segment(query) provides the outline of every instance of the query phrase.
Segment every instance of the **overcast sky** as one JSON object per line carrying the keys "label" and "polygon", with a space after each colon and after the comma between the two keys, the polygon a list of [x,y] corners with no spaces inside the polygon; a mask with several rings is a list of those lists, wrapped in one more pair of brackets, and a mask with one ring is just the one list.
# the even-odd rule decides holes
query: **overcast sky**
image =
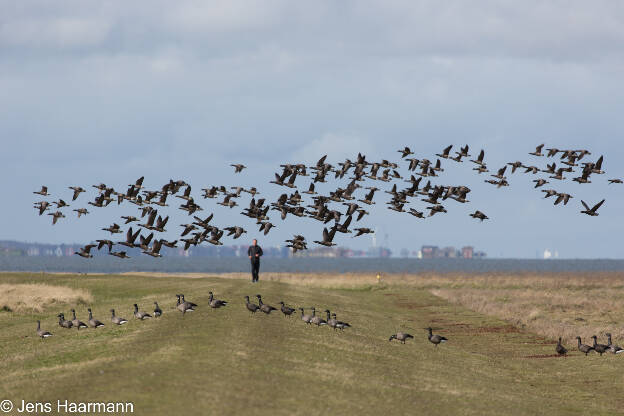
{"label": "overcast sky", "polygon": [[[101,182],[120,189],[144,174],[147,188],[159,188],[170,178],[187,180],[203,208],[202,217],[213,211],[219,227],[238,223],[248,230],[245,241],[258,234],[254,222],[238,214],[242,207],[231,210],[200,199],[200,188],[215,185],[254,185],[269,198],[284,190],[268,183],[281,162],[314,162],[327,152],[330,164],[364,151],[369,160],[398,159],[396,150],[408,144],[419,157],[431,158],[445,146],[470,144],[473,156],[484,147],[490,171],[516,160],[542,167],[547,162],[527,155],[540,143],[560,148],[589,148],[591,161],[604,154],[606,175],[593,177],[594,184],[556,183],[545,185],[575,196],[566,207],[554,206],[532,187],[532,175],[511,174],[509,188],[497,189],[484,183],[468,164],[445,161],[446,172],[435,183],[471,186],[470,204],[446,203],[449,212],[424,221],[384,209],[385,193],[361,225],[378,228],[377,240],[398,252],[401,248],[417,249],[423,244],[476,246],[492,257],[533,257],[547,247],[565,257],[624,257],[621,241],[624,185],[606,185],[607,178],[624,176],[623,126],[624,100],[624,3],[616,1],[413,1],[222,1],[0,1],[0,184],[3,190],[0,239],[47,242],[84,242],[107,236],[100,228],[137,209],[132,205],[97,210],[78,221],[72,214],[53,227],[49,216],[37,216],[31,204],[39,198],[31,193],[45,183],[55,198],[72,199],[67,186],[80,185],[90,190],[67,210],[83,206],[97,194],[91,185]],[[320,238],[321,227],[311,219],[282,221],[274,215],[275,228],[261,243],[274,246],[299,231],[311,240]],[[598,218],[581,215],[580,198],[592,203],[607,198]],[[357,248],[368,248],[372,239],[339,236],[338,244]],[[477,208],[492,218],[482,224],[467,216]],[[177,214],[168,227],[171,240],[185,217]],[[241,162],[249,168],[235,176],[229,164]],[[310,178],[297,179],[306,189]],[[414,201],[413,207],[424,208],[425,203]],[[327,193],[334,183],[319,188]],[[246,207],[247,195],[239,202]]]}

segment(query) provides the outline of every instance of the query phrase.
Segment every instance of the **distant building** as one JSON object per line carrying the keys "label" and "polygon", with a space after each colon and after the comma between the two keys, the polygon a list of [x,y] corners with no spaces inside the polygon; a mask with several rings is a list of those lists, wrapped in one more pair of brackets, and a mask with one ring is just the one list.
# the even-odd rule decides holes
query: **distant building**
{"label": "distant building", "polygon": [[472,259],[474,254],[474,247],[470,246],[466,246],[461,248],[461,257],[465,259]]}

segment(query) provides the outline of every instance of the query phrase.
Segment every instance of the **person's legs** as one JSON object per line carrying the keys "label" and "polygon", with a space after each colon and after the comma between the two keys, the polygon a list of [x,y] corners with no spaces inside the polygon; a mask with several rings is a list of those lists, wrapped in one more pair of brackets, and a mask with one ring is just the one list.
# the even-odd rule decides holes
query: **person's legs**
{"label": "person's legs", "polygon": [[253,261],[251,262],[252,282],[257,282],[258,280],[259,262],[255,261]]}
{"label": "person's legs", "polygon": [[255,279],[257,283],[259,279],[259,275],[260,261],[257,261],[255,264]]}

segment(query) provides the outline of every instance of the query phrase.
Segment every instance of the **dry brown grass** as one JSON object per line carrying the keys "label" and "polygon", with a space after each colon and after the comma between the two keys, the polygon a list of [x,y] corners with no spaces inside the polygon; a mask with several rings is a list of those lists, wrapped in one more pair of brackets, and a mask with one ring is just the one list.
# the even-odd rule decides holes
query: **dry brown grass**
{"label": "dry brown grass", "polygon": [[8,310],[19,313],[26,312],[41,312],[47,307],[59,304],[75,304],[80,303],[85,304],[93,301],[91,294],[86,289],[76,289],[60,286],[54,286],[42,284],[0,284],[0,309]]}
{"label": "dry brown grass", "polygon": [[597,335],[604,339],[605,332],[611,332],[616,340],[624,338],[624,273],[566,274],[529,274],[515,275],[459,276],[432,277],[424,279],[420,284],[435,295],[481,313],[501,318],[515,325],[554,339],[561,336],[569,343],[576,342],[575,337],[580,335],[587,343],[591,342],[590,336]]}

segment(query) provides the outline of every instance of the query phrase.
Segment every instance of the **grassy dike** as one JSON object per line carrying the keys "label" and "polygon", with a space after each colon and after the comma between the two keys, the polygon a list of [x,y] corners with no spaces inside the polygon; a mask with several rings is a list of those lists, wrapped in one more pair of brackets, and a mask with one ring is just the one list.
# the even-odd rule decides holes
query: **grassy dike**
{"label": "grassy dike", "polygon": [[[202,414],[240,414],[244,412],[291,415],[364,414],[506,414],[624,414],[624,356],[582,356],[569,344],[571,355],[566,358],[553,358],[555,341],[520,329],[494,317],[483,315],[435,296],[423,288],[398,284],[365,285],[340,289],[267,281],[254,285],[246,280],[214,277],[197,278],[99,275],[52,275],[0,273],[0,284],[47,284],[90,293],[92,303],[48,303],[43,311],[0,312],[0,399],[54,402],[59,398],[77,402],[100,401],[133,401],[136,414],[166,415],[181,411]],[[329,308],[354,327],[341,333],[326,327],[310,327],[296,318],[286,319],[280,314],[250,316],[243,304],[243,296],[261,293],[265,302],[275,305],[281,300],[292,306]],[[55,314],[76,307],[80,319],[86,322],[88,306],[107,326],[94,330],[63,329],[57,326]],[[139,322],[132,317],[132,303],[139,303],[142,310],[151,311],[155,299],[165,312],[162,318]],[[199,304],[198,310],[183,317],[174,309],[176,293],[184,293],[187,299]],[[436,348],[427,341],[425,327],[431,325],[451,341]],[[207,305],[208,290],[231,303],[225,309],[211,310]],[[389,335],[399,330],[410,332],[417,337],[404,345],[388,341]],[[115,328],[109,320],[111,307],[131,322]],[[35,335],[36,319],[55,336],[42,341]]]}

